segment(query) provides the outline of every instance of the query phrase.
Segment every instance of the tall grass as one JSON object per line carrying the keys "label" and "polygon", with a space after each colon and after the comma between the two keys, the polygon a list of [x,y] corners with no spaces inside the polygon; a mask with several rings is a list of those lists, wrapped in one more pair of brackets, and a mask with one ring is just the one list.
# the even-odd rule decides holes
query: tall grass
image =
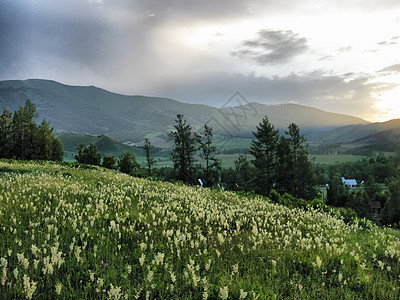
{"label": "tall grass", "polygon": [[378,228],[371,224],[346,224],[341,220],[317,210],[292,209],[274,204],[258,196],[246,197],[231,193],[135,178],[99,168],[85,169],[52,163],[16,162],[2,160],[0,164],[0,293],[4,299],[26,298],[31,299],[191,299],[296,299],[398,299],[400,295],[400,241],[398,231]]}

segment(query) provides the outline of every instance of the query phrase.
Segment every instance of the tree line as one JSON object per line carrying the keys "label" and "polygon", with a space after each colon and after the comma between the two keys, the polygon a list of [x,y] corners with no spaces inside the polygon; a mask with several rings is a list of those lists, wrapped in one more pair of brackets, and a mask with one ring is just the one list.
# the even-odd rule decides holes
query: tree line
{"label": "tree line", "polygon": [[33,103],[28,99],[23,106],[13,113],[8,110],[4,109],[0,117],[0,157],[7,158],[11,158],[25,160],[40,160],[63,161],[63,148],[60,140],[54,137],[53,130],[48,121],[44,120],[38,126],[35,121],[39,116]]}
{"label": "tree line", "polygon": [[[193,132],[192,128],[179,113],[174,126],[175,130],[170,132],[169,136],[173,141],[171,156],[174,166],[176,178],[188,184],[197,184],[196,179],[202,178],[205,186],[211,186],[219,184],[227,185],[227,188],[251,191],[264,195],[269,195],[272,189],[282,193],[289,193],[299,198],[312,199],[316,196],[315,182],[312,170],[312,165],[308,158],[307,146],[305,137],[301,135],[299,127],[293,123],[288,126],[288,130],[282,136],[269,121],[268,117],[264,117],[253,133],[255,138],[252,142],[249,153],[255,158],[249,162],[246,155],[240,155],[235,162],[235,169],[221,169],[221,162],[217,157],[218,152],[213,142],[213,133],[212,128],[206,125],[199,134]],[[204,161],[203,165],[197,163],[196,153]]]}
{"label": "tree line", "polygon": [[107,155],[102,158],[98,151],[97,147],[93,142],[88,145],[82,144],[78,147],[78,154],[74,156],[78,163],[99,166],[114,170],[118,170],[124,173],[134,176],[141,176],[142,174],[140,166],[137,162],[136,157],[133,151],[129,151],[125,152],[117,159],[115,156]]}
{"label": "tree line", "polygon": [[[400,157],[389,157],[381,154],[374,158],[364,159],[360,161],[351,163],[344,163],[328,166],[319,165],[314,167],[316,175],[318,173],[319,183],[324,182],[328,182],[326,202],[330,206],[350,208],[354,210],[360,218],[367,218],[383,225],[395,224],[400,226],[400,171],[399,167],[400,161]],[[351,178],[355,178],[361,187],[351,189],[342,182],[342,177]]]}

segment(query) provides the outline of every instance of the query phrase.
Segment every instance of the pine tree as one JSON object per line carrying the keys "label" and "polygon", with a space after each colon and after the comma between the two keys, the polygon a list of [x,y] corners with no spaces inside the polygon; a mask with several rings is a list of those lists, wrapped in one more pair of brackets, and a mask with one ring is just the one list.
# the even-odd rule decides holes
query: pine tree
{"label": "pine tree", "polygon": [[8,110],[4,110],[0,118],[0,157],[32,160],[52,160],[63,161],[63,148],[60,140],[54,137],[53,130],[45,119],[39,126],[34,122],[39,116],[34,105],[31,101],[27,100],[24,106],[15,111],[13,115]]}
{"label": "pine tree", "polygon": [[192,127],[185,122],[187,121],[183,119],[183,115],[177,114],[176,125],[174,125],[175,131],[171,131],[168,135],[174,141],[174,145],[171,154],[171,158],[174,164],[174,168],[177,173],[177,179],[181,180],[185,183],[194,183],[194,164],[196,160],[194,156],[196,151],[196,139],[192,135]]}
{"label": "pine tree", "polygon": [[240,154],[239,154],[238,158],[234,161],[235,169],[233,180],[234,186],[240,190],[250,191],[254,189],[253,183],[254,179],[254,170],[253,170],[249,160],[248,160],[246,155]]}
{"label": "pine tree", "polygon": [[146,138],[145,137],[144,144],[144,148],[146,155],[146,162],[148,175],[151,175],[152,171],[152,168],[155,162],[154,158],[151,157],[151,145],[150,141]]}
{"label": "pine tree", "polygon": [[35,151],[34,142],[37,132],[37,126],[35,123],[35,119],[37,119],[39,115],[36,111],[35,105],[29,100],[27,100],[24,107],[20,107],[19,110],[14,113],[13,120],[13,151],[12,151],[17,159],[32,159],[33,155]]}
{"label": "pine tree", "polygon": [[300,134],[300,127],[292,122],[288,127],[288,131],[284,131],[288,136],[287,140],[290,146],[290,151],[288,176],[290,179],[290,183],[288,187],[288,192],[297,197],[307,199],[313,199],[316,195],[314,175],[312,169],[312,165],[308,158],[306,139],[303,135]]}
{"label": "pine tree", "polygon": [[64,152],[63,151],[63,147],[61,142],[60,139],[56,138],[53,138],[51,146],[51,155],[49,158],[50,160],[55,161],[63,161]]}
{"label": "pine tree", "polygon": [[53,144],[53,128],[50,128],[49,122],[45,120],[43,120],[41,124],[38,128],[37,133],[35,140],[34,159],[42,160],[46,160],[50,159],[51,156],[52,158]]}
{"label": "pine tree", "polygon": [[199,144],[199,148],[201,155],[205,162],[204,173],[205,178],[204,178],[206,186],[212,186],[212,184],[216,182],[216,178],[218,175],[218,171],[221,165],[221,161],[217,158],[218,152],[216,147],[213,143],[213,135],[212,128],[205,124],[203,130],[200,134],[196,134],[197,143]]}
{"label": "pine tree", "polygon": [[265,116],[256,128],[258,130],[252,134],[257,138],[251,144],[250,152],[254,157],[253,163],[257,170],[256,191],[261,194],[268,195],[274,184],[275,169],[276,163],[276,154],[277,144],[279,136],[278,135],[279,131],[275,129],[273,125],[269,121]]}
{"label": "pine tree", "polygon": [[8,158],[12,157],[12,153],[11,153],[13,146],[12,142],[13,138],[13,134],[12,129],[13,131],[12,122],[12,114],[9,110],[4,110],[2,115],[0,115],[0,158]]}
{"label": "pine tree", "polygon": [[277,145],[277,152],[276,150],[277,158],[277,163],[275,179],[276,181],[276,190],[281,194],[288,193],[292,193],[293,189],[293,181],[294,177],[293,166],[291,151],[290,143],[288,139],[280,135],[279,141]]}

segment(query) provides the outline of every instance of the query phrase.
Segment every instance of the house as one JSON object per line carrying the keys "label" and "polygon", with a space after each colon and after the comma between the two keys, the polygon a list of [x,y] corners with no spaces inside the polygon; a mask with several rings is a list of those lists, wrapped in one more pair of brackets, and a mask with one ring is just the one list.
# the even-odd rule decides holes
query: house
{"label": "house", "polygon": [[342,181],[343,183],[351,188],[355,188],[357,185],[357,181],[354,179],[346,179],[343,177],[342,176]]}

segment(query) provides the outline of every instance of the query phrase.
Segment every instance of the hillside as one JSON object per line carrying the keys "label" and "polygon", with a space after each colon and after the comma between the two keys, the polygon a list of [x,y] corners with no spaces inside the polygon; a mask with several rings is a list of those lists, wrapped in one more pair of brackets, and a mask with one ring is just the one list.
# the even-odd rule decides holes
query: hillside
{"label": "hillside", "polygon": [[257,196],[244,196],[233,193],[140,179],[95,167],[78,167],[66,164],[19,162],[0,159],[0,251],[2,278],[0,293],[4,299],[39,298],[57,299],[96,298],[205,299],[228,299],[399,299],[400,247],[399,231],[389,229],[380,229],[368,223],[345,224],[342,220],[317,210],[291,209],[271,203],[268,199]]}
{"label": "hillside", "polygon": [[350,125],[342,127],[336,128],[320,136],[321,141],[328,143],[343,143],[366,144],[371,144],[391,142],[397,143],[400,142],[400,119],[396,119],[385,122],[374,123],[363,125]]}
{"label": "hillside", "polygon": [[311,129],[326,130],[341,126],[344,124],[349,125],[369,124],[370,123],[360,118],[341,114],[337,114],[326,112],[322,110],[314,108],[296,104],[267,105],[253,102],[246,105],[233,107],[235,113],[243,115],[242,111],[245,110],[248,118],[252,117],[253,112],[259,122],[264,115],[268,116],[270,122],[278,128],[286,128],[291,120],[298,125],[301,129],[306,131]]}
{"label": "hillside", "polygon": [[[173,127],[176,114],[183,114],[188,123],[197,131],[206,123],[213,127],[215,134],[227,137],[251,137],[255,127],[266,114],[277,128],[283,129],[293,122],[308,130],[318,130],[352,124],[366,124],[367,122],[358,118],[326,112],[312,108],[293,104],[272,106],[255,103],[244,103],[240,106],[230,107],[229,103],[222,109],[203,105],[182,103],[171,99],[141,96],[127,96],[109,92],[96,87],[70,86],[47,80],[32,79],[23,81],[0,81],[0,108],[5,108],[11,111],[16,111],[28,98],[35,104],[41,117],[48,120],[57,132],[68,132],[95,135],[107,135],[120,141],[141,144],[145,137],[149,138],[155,146],[167,146],[167,134]],[[233,105],[238,102],[232,101]]]}
{"label": "hillside", "polygon": [[69,153],[77,153],[77,149],[81,143],[82,144],[88,145],[91,143],[95,144],[97,148],[99,153],[103,156],[108,155],[112,155],[119,156],[123,153],[128,151],[132,151],[138,156],[144,156],[145,154],[143,149],[137,147],[133,147],[122,143],[110,137],[103,135],[99,136],[83,135],[63,132],[55,135],[60,139],[63,146],[64,152]]}

